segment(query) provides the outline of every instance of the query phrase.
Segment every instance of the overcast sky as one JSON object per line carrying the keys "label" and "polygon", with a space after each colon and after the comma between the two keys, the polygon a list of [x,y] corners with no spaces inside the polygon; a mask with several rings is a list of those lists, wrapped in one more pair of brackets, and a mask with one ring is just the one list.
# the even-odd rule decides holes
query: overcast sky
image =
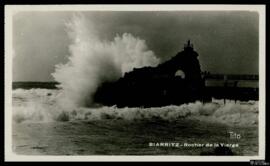
{"label": "overcast sky", "polygon": [[[167,60],[178,52],[182,50],[185,42],[190,39],[199,55],[202,71],[209,71],[213,73],[248,74],[258,74],[258,22],[259,20],[257,12],[231,12],[227,11],[211,12],[116,12],[95,12],[83,12],[84,15],[93,22],[98,29],[102,39],[112,40],[116,34],[120,34],[127,32],[145,40],[149,48],[163,61]],[[69,54],[68,47],[71,43],[65,30],[65,24],[72,16],[75,12],[20,12],[13,16],[13,49],[14,53],[13,62],[13,81],[54,81],[51,75],[54,71],[55,64],[65,63]]]}

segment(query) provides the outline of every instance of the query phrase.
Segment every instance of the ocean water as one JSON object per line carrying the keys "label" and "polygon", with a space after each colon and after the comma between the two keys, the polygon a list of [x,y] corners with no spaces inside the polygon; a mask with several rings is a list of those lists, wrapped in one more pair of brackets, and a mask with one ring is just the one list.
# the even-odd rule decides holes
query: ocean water
{"label": "ocean water", "polygon": [[[12,146],[15,153],[22,155],[201,155],[210,154],[215,155],[215,147],[195,147],[183,145],[206,144],[220,145],[224,144],[233,145],[230,149],[234,155],[258,155],[258,101],[235,102],[227,100],[225,105],[222,100],[213,100],[209,103],[196,102],[180,105],[172,105],[163,107],[147,108],[134,108],[100,107],[90,108],[85,106],[92,102],[91,97],[96,91],[97,87],[103,83],[117,80],[122,77],[125,73],[144,66],[155,66],[161,62],[147,45],[146,41],[128,32],[117,35],[111,40],[105,40],[99,36],[99,28],[89,19],[82,14],[73,16],[66,24],[67,34],[70,40],[68,63],[55,65],[55,71],[52,76],[62,90],[48,89],[48,87],[54,88],[55,84],[31,83],[17,84],[16,88],[25,87],[27,89],[16,89],[12,91]],[[184,146],[175,147],[158,146],[166,144],[177,143]],[[231,138],[230,132],[242,137],[240,138]],[[47,87],[47,89],[40,89],[36,87]]]}
{"label": "ocean water", "polygon": [[[12,91],[13,145],[13,149],[15,153],[29,155],[43,154],[46,155],[147,155],[200,155],[204,153],[211,153],[215,148],[203,147],[153,147],[148,145],[152,143],[171,143],[176,142],[180,144],[196,144],[200,143],[205,144],[209,143],[216,144],[224,143],[231,144],[238,144],[238,147],[229,147],[235,155],[257,155],[258,151],[258,101],[249,101],[247,102],[226,100],[225,105],[223,100],[218,100],[212,99],[212,102],[206,103],[197,102],[180,105],[173,105],[161,107],[147,108],[129,108],[105,107],[92,108],[78,107],[69,109],[61,107],[58,101],[61,96],[61,90],[53,89],[16,89]],[[230,137],[230,132],[241,135],[240,139]]]}

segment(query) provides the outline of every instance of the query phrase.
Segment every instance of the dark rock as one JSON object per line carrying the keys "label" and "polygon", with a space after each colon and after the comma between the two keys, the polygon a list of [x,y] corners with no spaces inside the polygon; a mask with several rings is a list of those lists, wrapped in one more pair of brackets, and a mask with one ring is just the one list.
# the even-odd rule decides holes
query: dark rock
{"label": "dark rock", "polygon": [[204,82],[201,76],[201,71],[199,62],[197,58],[200,55],[193,49],[193,45],[189,42],[184,46],[184,50],[178,53],[171,59],[155,67],[150,67],[136,68],[132,71],[126,74],[121,78],[115,82],[105,83],[100,86],[94,96],[94,102],[109,106],[116,105],[118,107],[151,107],[175,104],[175,105],[202,100],[202,96],[204,88]]}

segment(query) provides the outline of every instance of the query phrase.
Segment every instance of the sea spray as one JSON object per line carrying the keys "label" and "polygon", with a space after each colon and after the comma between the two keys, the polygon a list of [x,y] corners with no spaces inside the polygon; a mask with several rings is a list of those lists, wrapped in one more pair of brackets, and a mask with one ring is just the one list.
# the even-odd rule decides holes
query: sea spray
{"label": "sea spray", "polygon": [[225,105],[222,100],[213,100],[212,102],[204,104],[198,101],[193,103],[189,103],[180,105],[173,105],[161,107],[142,108],[136,107],[132,108],[124,107],[126,108],[109,107],[105,106],[97,108],[76,107],[71,110],[66,110],[59,106],[57,101],[61,92],[61,90],[34,89],[30,90],[17,89],[13,91],[13,120],[18,123],[29,121],[41,122],[56,121],[78,121],[115,120],[123,120],[140,123],[139,120],[155,121],[158,119],[171,122],[172,121],[177,121],[183,119],[188,119],[214,123],[221,123],[226,125],[245,126],[256,126],[258,123],[258,101],[247,101],[249,102],[237,101],[237,103],[227,100]]}
{"label": "sea spray", "polygon": [[66,25],[68,35],[71,41],[69,48],[70,55],[69,55],[67,64],[60,64],[56,65],[55,72],[52,74],[55,80],[60,83],[59,87],[63,90],[59,99],[58,102],[64,109],[70,109],[80,107],[87,107],[92,106],[93,102],[92,98],[97,89],[102,83],[115,81],[127,72],[132,71],[134,67],[138,68],[146,66],[154,66],[159,63],[159,59],[157,59],[153,51],[149,50],[144,40],[127,33],[120,35],[116,35],[113,41],[109,41],[100,39],[98,30],[91,21],[82,15],[75,15]]}
{"label": "sea spray", "polygon": [[60,83],[60,90],[33,89],[29,90],[17,89],[12,91],[13,95],[12,113],[14,121],[19,123],[27,121],[45,122],[52,121],[69,121],[84,120],[88,121],[99,120],[119,120],[136,121],[145,120],[154,121],[158,119],[169,121],[176,121],[184,118],[201,121],[243,126],[252,125],[257,125],[258,121],[258,101],[242,102],[238,101],[238,103],[228,102],[224,105],[222,100],[213,100],[212,102],[204,104],[200,102],[189,103],[181,105],[173,105],[161,107],[149,108],[124,108],[110,107],[88,108],[93,105],[92,96],[96,90],[103,82],[114,81],[135,68],[146,66],[156,66],[159,62],[154,53],[148,49],[145,41],[128,33],[118,35],[111,41],[103,40],[99,38],[99,33],[92,23],[82,15],[77,15],[66,25],[68,34],[71,40],[71,44],[69,50],[68,62],[65,64],[58,64],[53,75],[54,79]]}

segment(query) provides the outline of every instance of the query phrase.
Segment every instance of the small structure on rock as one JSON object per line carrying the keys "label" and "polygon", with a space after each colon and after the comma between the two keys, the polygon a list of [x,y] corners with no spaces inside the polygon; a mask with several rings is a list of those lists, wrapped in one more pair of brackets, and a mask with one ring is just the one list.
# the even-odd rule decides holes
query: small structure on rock
{"label": "small structure on rock", "polygon": [[203,99],[204,82],[201,76],[200,64],[197,58],[199,55],[194,49],[189,39],[188,41],[184,46],[184,50],[178,53],[169,60],[155,67],[150,67],[136,68],[132,71],[127,73],[121,78],[115,82],[104,83],[98,89],[94,97],[95,102],[110,106],[115,105],[118,107],[149,107],[188,103]]}

